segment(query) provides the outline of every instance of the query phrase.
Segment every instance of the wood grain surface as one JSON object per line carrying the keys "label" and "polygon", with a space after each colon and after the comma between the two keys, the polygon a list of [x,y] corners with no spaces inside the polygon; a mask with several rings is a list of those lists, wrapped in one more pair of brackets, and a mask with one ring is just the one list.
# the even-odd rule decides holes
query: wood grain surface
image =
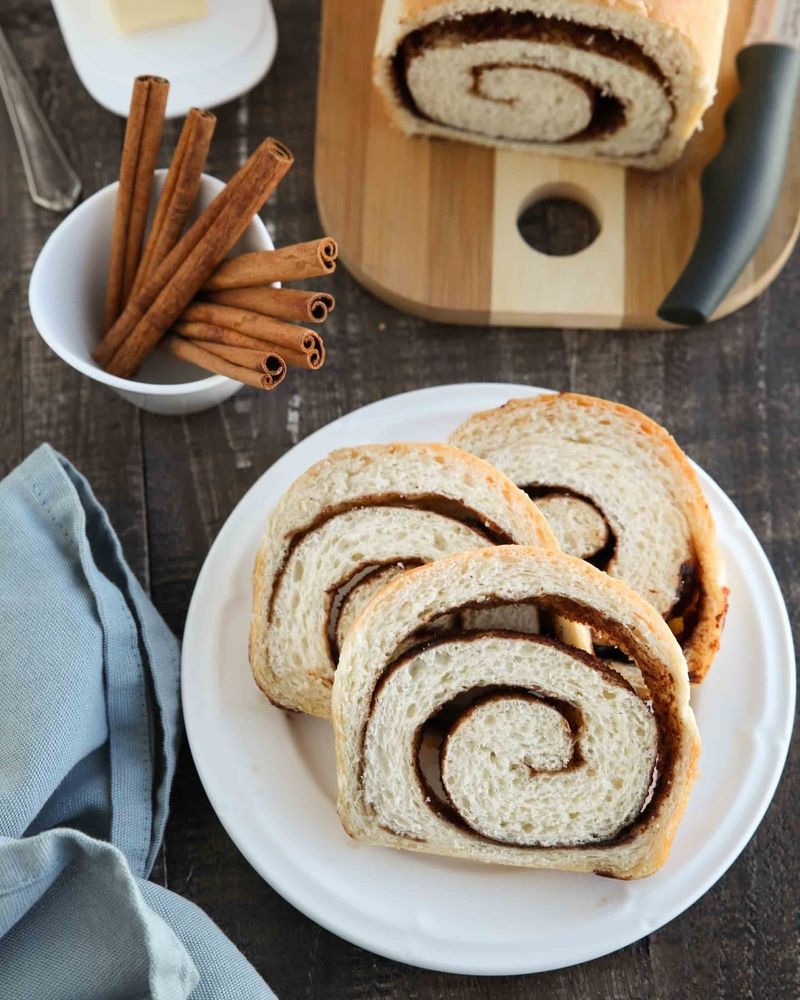
{"label": "wood grain surface", "polygon": [[[716,100],[680,161],[669,169],[655,173],[603,164],[417,137],[411,140],[390,125],[382,98],[370,84],[374,42],[382,0],[324,0],[316,152],[316,187],[321,215],[352,272],[382,299],[433,321],[525,326],[578,325],[601,328],[664,327],[655,311],[685,265],[697,236],[700,214],[699,176],[722,142],[724,113],[739,86],[734,62],[748,26],[755,0],[739,0],[731,4]],[[800,230],[800,107],[787,171],[777,211],[755,255],[717,314],[721,317],[749,301],[773,280],[791,252]],[[574,256],[547,256],[528,247],[518,231],[517,217],[529,204],[553,195],[567,196],[591,208],[601,225],[595,243]]]}
{"label": "wood grain surface", "polygon": [[[436,326],[403,314],[375,299],[340,268],[331,283],[339,304],[327,325],[328,363],[318,375],[291,370],[283,387],[272,394],[246,389],[214,411],[185,418],[165,418],[142,413],[64,365],[37,337],[26,304],[31,264],[58,219],[31,204],[7,116],[0,108],[0,474],[8,471],[41,442],[49,441],[86,473],[118,532],[128,559],[171,626],[180,634],[194,582],[211,541],[238,499],[267,466],[301,438],[337,416],[390,394],[444,382],[503,380],[595,393],[639,407],[670,428],[679,441],[737,503],[767,550],[782,585],[797,632],[800,597],[800,260],[796,255],[762,299],[702,332],[601,333],[576,329],[527,331]],[[800,841],[800,757],[795,740],[778,794],[758,832],[730,871],[689,911],[652,936],[618,953],[576,968],[530,977],[484,979],[427,973],[373,956],[317,927],[269,888],[239,854],[211,810],[184,745],[173,794],[171,818],[155,878],[201,905],[243,950],[283,1000],[295,998],[534,998],[538,1000],[695,1000],[699,998],[794,998],[800,996],[798,849]],[[251,94],[220,109],[210,171],[227,178],[267,132],[280,136],[296,152],[296,165],[263,215],[278,245],[320,234],[312,177],[319,5],[315,0],[276,0],[281,46],[273,70]],[[83,179],[86,194],[114,179],[123,123],[94,104],[71,67],[48,0],[0,0],[0,21],[43,108]],[[174,144],[179,125],[170,123],[166,142]]]}

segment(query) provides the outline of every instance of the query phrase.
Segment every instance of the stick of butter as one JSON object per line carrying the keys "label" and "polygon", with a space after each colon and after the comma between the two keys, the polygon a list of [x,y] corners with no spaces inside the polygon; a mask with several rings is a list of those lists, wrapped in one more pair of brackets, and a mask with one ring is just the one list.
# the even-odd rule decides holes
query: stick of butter
{"label": "stick of butter", "polygon": [[107,0],[116,28],[125,35],[178,22],[203,19],[208,13],[208,0]]}

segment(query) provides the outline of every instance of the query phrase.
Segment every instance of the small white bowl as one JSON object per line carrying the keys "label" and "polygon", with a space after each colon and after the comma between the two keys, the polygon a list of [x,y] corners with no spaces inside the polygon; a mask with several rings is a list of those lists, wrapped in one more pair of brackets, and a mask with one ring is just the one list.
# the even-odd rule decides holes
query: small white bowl
{"label": "small white bowl", "polygon": [[[137,407],[158,414],[179,415],[208,409],[230,397],[242,387],[240,383],[220,375],[209,375],[202,369],[157,350],[151,352],[134,379],[125,379],[106,373],[90,357],[100,338],[109,251],[117,186],[116,182],[97,192],[78,207],[56,228],[43,247],[33,269],[29,289],[29,304],[34,323],[42,338],[55,353],[76,370],[109,387]],[[274,248],[262,219],[255,216],[243,236],[233,249],[234,253]],[[204,174],[197,201],[197,212],[205,207],[224,186],[220,180]],[[153,192],[159,193],[167,170],[158,170]]]}

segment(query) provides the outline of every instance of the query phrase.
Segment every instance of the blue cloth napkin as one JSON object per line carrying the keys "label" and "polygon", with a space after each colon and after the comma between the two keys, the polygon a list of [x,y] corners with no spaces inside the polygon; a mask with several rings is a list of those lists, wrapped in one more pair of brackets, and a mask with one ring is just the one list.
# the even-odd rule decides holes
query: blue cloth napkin
{"label": "blue cloth napkin", "polygon": [[179,650],[175,640],[126,565],[117,538],[85,479],[50,446],[42,446],[0,484],[0,997],[18,1000],[183,1000],[263,1000],[275,997],[241,954],[199,908],[147,879],[162,841],[179,737]]}

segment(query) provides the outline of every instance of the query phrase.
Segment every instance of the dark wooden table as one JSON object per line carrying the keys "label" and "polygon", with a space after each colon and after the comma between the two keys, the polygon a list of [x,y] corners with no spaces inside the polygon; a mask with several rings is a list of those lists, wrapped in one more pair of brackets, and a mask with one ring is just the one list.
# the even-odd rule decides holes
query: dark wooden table
{"label": "dark wooden table", "polygon": [[[324,371],[313,377],[292,372],[281,390],[268,395],[247,388],[218,409],[182,419],[146,415],[72,370],[51,354],[33,329],[26,300],[30,271],[40,247],[58,220],[30,202],[8,119],[0,110],[0,339],[0,473],[7,472],[43,440],[53,443],[87,475],[122,539],[127,558],[171,626],[180,634],[196,575],[216,534],[236,502],[261,473],[295,442],[337,416],[393,393],[445,382],[505,380],[588,392],[632,404],[662,422],[739,505],[772,559],[796,626],[800,591],[800,323],[800,259],[796,256],[761,300],[711,328],[692,333],[618,333],[455,329],[436,326],[398,313],[363,290],[340,268],[331,284],[339,305],[326,330],[331,355]],[[492,980],[427,973],[373,956],[319,928],[270,889],[239,855],[209,806],[186,747],[181,755],[163,856],[154,877],[202,906],[240,947],[281,997],[514,997],[616,1000],[800,996],[798,857],[800,834],[800,758],[795,744],[776,798],[758,832],[731,870],[688,912],[648,938],[618,953],[577,968],[536,976]],[[268,78],[246,97],[221,108],[209,171],[227,178],[265,133],[276,134],[296,152],[296,166],[264,213],[278,245],[313,237],[321,232],[311,183],[319,10],[315,0],[276,0],[281,48]],[[114,179],[124,123],[95,104],[77,80],[48,0],[0,0],[0,21],[32,86],[90,193]],[[167,144],[175,143],[177,127],[168,126]]]}

